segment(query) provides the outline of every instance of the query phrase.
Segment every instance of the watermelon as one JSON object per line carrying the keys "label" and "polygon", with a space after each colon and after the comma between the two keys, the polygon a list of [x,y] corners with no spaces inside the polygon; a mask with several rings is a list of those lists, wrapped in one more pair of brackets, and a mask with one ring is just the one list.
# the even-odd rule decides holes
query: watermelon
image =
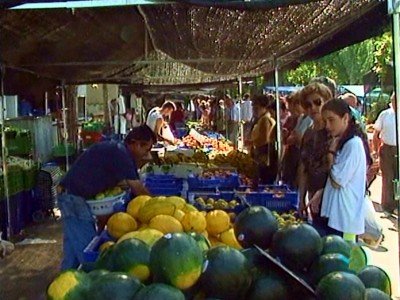
{"label": "watermelon", "polygon": [[189,235],[193,238],[195,239],[199,246],[202,251],[206,251],[210,249],[211,247],[210,241],[203,235],[195,232],[190,232]]}
{"label": "watermelon", "polygon": [[374,288],[366,288],[365,297],[364,299],[367,300],[389,300],[391,299],[389,295],[385,293],[378,289]]}
{"label": "watermelon", "polygon": [[381,269],[381,268],[374,266],[369,265],[365,267],[359,272],[358,276],[364,284],[366,288],[376,288],[389,295],[391,295],[391,284],[390,279],[386,272]]}
{"label": "watermelon", "polygon": [[175,288],[169,285],[168,285],[161,283],[154,283],[142,288],[135,296],[132,300],[184,300],[185,298],[184,294],[178,289]]}
{"label": "watermelon", "polygon": [[269,272],[269,262],[256,248],[252,247],[240,250],[241,252],[246,258],[253,278],[257,278],[263,275],[267,275]]}
{"label": "watermelon", "polygon": [[363,300],[365,292],[365,287],[361,280],[355,275],[347,272],[332,272],[322,278],[318,284],[316,291],[317,299],[332,300],[344,299],[349,300]]}
{"label": "watermelon", "polygon": [[277,231],[273,238],[271,250],[273,255],[281,260],[281,262],[289,268],[296,271],[302,271],[309,268],[313,262],[320,254],[322,250],[322,239],[316,230],[308,224],[303,224],[299,225],[289,225]]}
{"label": "watermelon", "polygon": [[98,277],[92,281],[90,289],[88,292],[88,299],[105,300],[113,299],[124,300],[131,300],[135,295],[143,286],[138,279],[132,276],[119,272],[113,272]]}
{"label": "watermelon", "polygon": [[111,261],[111,271],[116,271],[125,272],[129,274],[138,278],[141,282],[145,282],[150,276],[149,261],[150,263],[150,248],[147,244],[140,240],[133,238],[123,241],[113,246],[112,250]]}
{"label": "watermelon", "polygon": [[96,270],[94,270],[90,272],[87,274],[91,281],[92,279],[92,281],[106,274],[109,274],[110,272],[111,271],[100,269]]}
{"label": "watermelon", "polygon": [[202,288],[207,297],[210,297],[224,299],[242,299],[251,285],[251,274],[246,257],[238,250],[227,246],[218,246],[207,251],[206,256],[206,260],[203,274],[201,276],[200,280]]}
{"label": "watermelon", "polygon": [[253,283],[249,293],[246,299],[251,300],[272,300],[279,299],[283,300],[286,299],[290,299],[290,285],[281,278],[275,274],[271,274],[269,275],[258,279]]}
{"label": "watermelon", "polygon": [[196,283],[200,276],[203,263],[203,253],[196,240],[186,233],[174,233],[172,234],[168,234],[159,239],[152,247],[150,257],[150,266],[155,282],[160,282],[169,284],[182,290],[188,289]]}
{"label": "watermelon", "polygon": [[59,274],[50,284],[47,289],[47,298],[57,300],[72,300],[85,298],[86,294],[90,287],[90,280],[86,274],[82,272],[74,270],[68,270]]}
{"label": "watermelon", "polygon": [[322,255],[315,260],[310,269],[312,281],[315,285],[318,284],[319,280],[326,275],[332,272],[339,271],[349,271],[349,259],[345,256],[341,254],[335,253],[328,254]]}
{"label": "watermelon", "polygon": [[351,251],[350,258],[349,269],[355,272],[355,273],[359,273],[367,264],[368,261],[366,253],[362,247],[361,246],[353,245]]}
{"label": "watermelon", "polygon": [[237,240],[243,248],[247,248],[256,245],[263,249],[267,249],[270,245],[273,235],[277,231],[278,227],[278,223],[276,219],[271,212],[271,211],[264,207],[260,206],[255,206],[247,208],[238,215],[234,224],[234,228],[235,234]]}
{"label": "watermelon", "polygon": [[337,235],[330,235],[323,237],[323,246],[322,253],[320,254],[339,253],[349,258],[351,253],[351,247],[348,242],[347,242],[341,237]]}

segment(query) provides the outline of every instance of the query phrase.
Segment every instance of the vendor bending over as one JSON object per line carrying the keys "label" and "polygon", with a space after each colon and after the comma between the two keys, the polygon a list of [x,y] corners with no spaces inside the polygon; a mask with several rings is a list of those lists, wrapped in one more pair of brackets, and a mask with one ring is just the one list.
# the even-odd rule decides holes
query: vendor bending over
{"label": "vendor bending over", "polygon": [[[88,205],[85,200],[88,199],[94,199],[95,195],[108,189],[116,186],[122,182],[127,184],[135,195],[144,195],[149,194],[148,190],[144,187],[139,178],[137,167],[143,158],[147,156],[152,146],[156,141],[155,133],[146,125],[142,125],[131,130],[125,139],[123,144],[111,141],[103,142],[94,145],[81,155],[63,179],[58,187],[58,205],[61,211],[63,223],[63,248],[64,254],[62,264],[62,270],[73,268],[77,268],[83,261],[83,251],[96,234],[95,223],[95,219],[90,210]],[[106,220],[99,220],[105,224]]]}
{"label": "vendor bending over", "polygon": [[170,102],[166,102],[160,107],[155,107],[150,110],[147,117],[146,123],[153,131],[156,134],[157,140],[164,141],[168,142],[169,144],[173,145],[177,144],[178,140],[174,138],[174,137],[168,123],[167,123],[166,119],[170,118],[172,112],[174,112],[176,108],[174,103]]}

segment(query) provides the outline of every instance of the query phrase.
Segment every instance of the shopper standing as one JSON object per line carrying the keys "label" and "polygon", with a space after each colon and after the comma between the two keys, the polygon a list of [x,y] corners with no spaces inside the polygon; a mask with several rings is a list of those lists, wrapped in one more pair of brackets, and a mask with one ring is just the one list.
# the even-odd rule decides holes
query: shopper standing
{"label": "shopper standing", "polygon": [[327,102],[322,109],[322,113],[330,139],[329,149],[327,155],[330,167],[329,175],[324,189],[321,210],[321,216],[327,218],[329,228],[333,229],[334,233],[342,235],[345,240],[356,242],[356,235],[364,234],[365,228],[365,220],[364,213],[365,209],[366,175],[367,165],[371,163],[369,148],[366,135],[356,121],[348,104],[343,99],[334,99]]}
{"label": "shopper standing", "polygon": [[274,97],[271,95],[260,95],[262,96],[255,97],[253,101],[253,107],[255,120],[255,124],[251,133],[251,156],[257,164],[257,172],[254,184],[256,187],[259,183],[264,184],[272,184],[275,182],[277,174],[278,158],[277,152],[275,148],[276,136],[276,122],[269,110],[274,104]]}
{"label": "shopper standing", "polygon": [[391,214],[396,211],[397,204],[395,200],[393,180],[398,177],[397,172],[397,162],[396,157],[397,153],[396,130],[396,124],[395,115],[397,107],[396,106],[395,94],[393,93],[391,97],[391,107],[381,112],[376,121],[374,127],[373,146],[375,151],[373,154],[375,158],[379,157],[379,164],[382,174],[382,193],[381,204],[384,211]]}
{"label": "shopper standing", "polygon": [[[311,207],[311,213],[314,225],[323,229],[326,225],[326,222],[320,218],[320,207],[322,192],[329,174],[329,167],[327,159],[328,147],[328,135],[321,113],[322,105],[333,97],[328,87],[323,84],[314,82],[307,85],[301,91],[300,98],[301,104],[307,114],[313,121],[312,126],[306,130],[303,136],[300,149],[301,156],[298,171],[297,181],[299,186],[300,208],[301,213],[305,210],[306,204],[306,196],[308,193],[308,199],[316,204]],[[313,197],[317,198],[317,202]]]}

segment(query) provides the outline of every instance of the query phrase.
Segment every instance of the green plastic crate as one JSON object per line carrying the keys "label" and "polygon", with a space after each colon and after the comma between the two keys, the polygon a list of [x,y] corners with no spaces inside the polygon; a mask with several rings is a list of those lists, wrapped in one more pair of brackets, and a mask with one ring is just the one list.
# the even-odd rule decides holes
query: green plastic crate
{"label": "green plastic crate", "polygon": [[28,155],[32,153],[33,153],[33,141],[31,135],[29,131],[23,130],[25,131],[19,131],[15,137],[16,138],[7,138],[7,142],[6,143],[9,155]]}
{"label": "green plastic crate", "polygon": [[[9,194],[10,196],[15,195],[23,191],[24,187],[23,170],[19,168],[10,168],[8,175],[8,188]],[[1,194],[1,195],[3,199],[5,194],[4,187],[4,183],[3,176],[0,176]]]}
{"label": "green plastic crate", "polygon": [[65,157],[67,152],[66,150],[67,150],[68,148],[68,156],[72,156],[75,155],[76,150],[74,146],[72,144],[68,144],[67,147],[67,149],[66,148],[64,144],[59,144],[53,148],[53,156],[56,157]]}
{"label": "green plastic crate", "polygon": [[38,173],[38,169],[37,166],[30,168],[23,171],[23,182],[24,190],[27,191],[32,189],[35,187]]}

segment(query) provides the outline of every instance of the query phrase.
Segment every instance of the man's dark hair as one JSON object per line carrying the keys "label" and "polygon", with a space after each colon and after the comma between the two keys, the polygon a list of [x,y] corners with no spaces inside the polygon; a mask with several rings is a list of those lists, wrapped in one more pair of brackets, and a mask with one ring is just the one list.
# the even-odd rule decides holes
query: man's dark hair
{"label": "man's dark hair", "polygon": [[129,132],[124,141],[127,145],[136,141],[141,142],[146,142],[151,141],[155,143],[157,139],[155,134],[148,125],[140,125],[140,126],[132,128],[133,129]]}

